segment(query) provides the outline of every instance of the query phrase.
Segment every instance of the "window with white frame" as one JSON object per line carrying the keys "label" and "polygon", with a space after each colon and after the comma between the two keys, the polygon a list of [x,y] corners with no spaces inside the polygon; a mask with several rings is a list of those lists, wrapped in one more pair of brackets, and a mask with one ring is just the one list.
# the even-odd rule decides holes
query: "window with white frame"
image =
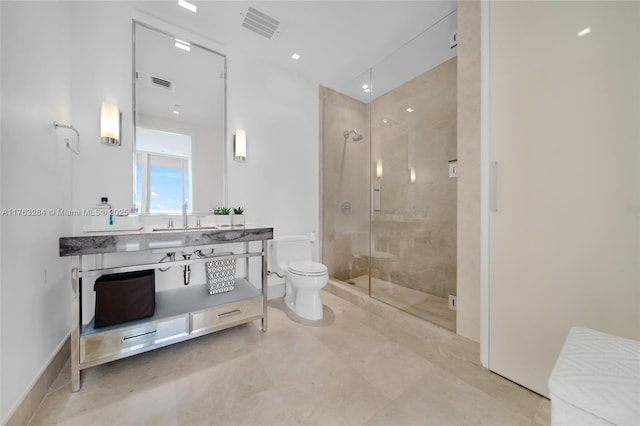
{"label": "window with white frame", "polygon": [[136,127],[136,166],[135,175],[136,207],[140,213],[181,213],[183,204],[187,203],[188,211],[191,211],[192,202],[191,143],[191,136],[152,129]]}

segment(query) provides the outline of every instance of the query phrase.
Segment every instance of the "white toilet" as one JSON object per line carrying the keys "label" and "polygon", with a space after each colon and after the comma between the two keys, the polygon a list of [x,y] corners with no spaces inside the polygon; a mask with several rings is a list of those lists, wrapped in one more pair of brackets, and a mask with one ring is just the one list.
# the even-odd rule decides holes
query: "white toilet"
{"label": "white toilet", "polygon": [[329,277],[328,270],[325,265],[312,261],[312,251],[310,237],[302,235],[275,237],[271,245],[271,251],[269,255],[270,270],[286,278],[285,303],[297,315],[308,320],[321,320],[323,316],[323,309],[319,291],[327,284]]}

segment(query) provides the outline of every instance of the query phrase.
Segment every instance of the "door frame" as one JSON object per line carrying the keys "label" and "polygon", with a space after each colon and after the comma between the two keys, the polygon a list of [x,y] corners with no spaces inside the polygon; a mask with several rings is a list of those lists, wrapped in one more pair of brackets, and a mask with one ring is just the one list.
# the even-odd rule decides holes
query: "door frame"
{"label": "door frame", "polygon": [[480,362],[485,368],[489,368],[489,294],[490,288],[489,275],[489,233],[490,223],[489,219],[490,181],[490,140],[489,136],[490,98],[490,1],[481,0],[481,39],[480,66],[481,70],[480,81],[481,88],[480,105],[481,126],[480,132],[480,244]]}

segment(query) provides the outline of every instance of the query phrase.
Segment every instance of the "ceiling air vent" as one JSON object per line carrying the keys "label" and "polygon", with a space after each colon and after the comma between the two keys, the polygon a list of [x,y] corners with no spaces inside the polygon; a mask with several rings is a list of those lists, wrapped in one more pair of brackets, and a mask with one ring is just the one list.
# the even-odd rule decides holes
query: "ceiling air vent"
{"label": "ceiling air vent", "polygon": [[280,23],[279,21],[260,11],[252,7],[249,7],[242,23],[242,26],[264,37],[271,39]]}
{"label": "ceiling air vent", "polygon": [[173,82],[158,77],[152,76],[150,76],[150,80],[152,85],[164,88],[169,90],[173,90]]}

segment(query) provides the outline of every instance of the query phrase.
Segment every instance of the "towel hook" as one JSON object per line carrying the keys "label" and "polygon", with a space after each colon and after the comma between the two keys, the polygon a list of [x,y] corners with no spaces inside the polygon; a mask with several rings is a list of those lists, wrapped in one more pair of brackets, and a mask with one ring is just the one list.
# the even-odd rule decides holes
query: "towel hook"
{"label": "towel hook", "polygon": [[77,142],[76,147],[75,149],[70,146],[69,138],[65,138],[65,144],[68,149],[74,153],[74,154],[79,155],[80,136],[78,130],[72,125],[68,125],[60,124],[60,123],[56,121],[55,120],[53,124],[54,128],[64,128],[72,130],[76,134],[77,138]]}

